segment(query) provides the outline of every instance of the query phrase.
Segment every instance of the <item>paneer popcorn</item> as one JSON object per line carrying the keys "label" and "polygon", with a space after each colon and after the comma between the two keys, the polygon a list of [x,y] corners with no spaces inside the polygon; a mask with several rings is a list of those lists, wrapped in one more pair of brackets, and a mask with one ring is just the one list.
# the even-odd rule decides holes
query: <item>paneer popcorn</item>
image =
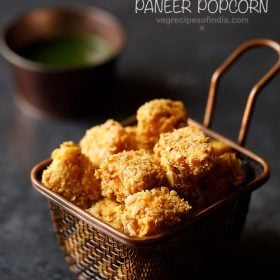
{"label": "paneer popcorn", "polygon": [[100,181],[94,176],[95,168],[89,159],[85,155],[81,153],[81,148],[70,141],[62,143],[59,148],[54,150],[51,156],[52,162],[42,174],[42,183],[48,188],[59,194],[80,207],[84,209],[88,208],[92,203],[98,200],[101,196]]}
{"label": "paneer popcorn", "polygon": [[42,175],[42,182],[45,186],[115,229],[130,236],[139,238],[154,235],[168,229],[187,217],[191,211],[197,207],[201,201],[212,201],[229,190],[239,186],[245,181],[245,173],[242,168],[241,161],[233,150],[223,143],[213,139],[209,139],[199,127],[192,125],[188,125],[186,109],[181,101],[175,101],[168,99],[155,99],[144,104],[138,109],[136,114],[137,122],[134,126],[123,127],[121,123],[111,119],[102,124],[94,126],[87,131],[78,144],[71,142],[65,142],[52,152],[50,165],[44,171]]}
{"label": "paneer popcorn", "polygon": [[96,172],[96,176],[101,179],[101,184],[102,196],[114,199],[119,202],[123,202],[127,196],[143,190],[148,189],[165,184],[166,180],[165,172],[152,154],[142,149],[135,151],[126,151],[110,156],[101,163],[100,167]]}

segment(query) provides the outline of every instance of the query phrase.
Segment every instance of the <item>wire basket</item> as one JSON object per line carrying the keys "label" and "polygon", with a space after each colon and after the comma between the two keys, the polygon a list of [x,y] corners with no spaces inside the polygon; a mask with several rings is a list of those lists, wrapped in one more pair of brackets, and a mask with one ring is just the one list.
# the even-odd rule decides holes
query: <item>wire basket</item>
{"label": "wire basket", "polygon": [[[197,276],[226,256],[233,254],[240,237],[245,221],[248,209],[251,192],[265,183],[269,176],[269,166],[262,158],[238,144],[243,144],[246,136],[256,95],[259,91],[280,69],[280,59],[253,89],[247,103],[237,144],[209,129],[212,117],[217,86],[219,79],[224,71],[235,61],[237,57],[248,49],[258,46],[268,46],[280,53],[280,45],[273,41],[265,39],[259,39],[247,42],[238,48],[214,74],[212,78],[204,122],[204,126],[192,120],[188,123],[197,125],[210,137],[223,142],[233,148],[241,160],[246,174],[246,182],[233,191],[205,206],[194,209],[187,219],[179,223],[166,231],[156,235],[142,238],[130,237],[99,220],[45,187],[41,183],[42,172],[49,165],[50,160],[43,161],[35,166],[30,173],[33,186],[48,199],[53,226],[59,243],[71,271],[80,279],[181,279],[182,275],[187,275],[190,279]],[[125,121],[126,125],[134,120]]]}

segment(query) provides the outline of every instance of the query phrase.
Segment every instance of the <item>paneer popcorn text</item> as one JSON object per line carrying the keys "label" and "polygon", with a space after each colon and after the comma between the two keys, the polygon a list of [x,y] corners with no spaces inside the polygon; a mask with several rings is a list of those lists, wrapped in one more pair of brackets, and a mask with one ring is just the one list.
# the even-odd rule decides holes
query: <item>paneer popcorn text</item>
{"label": "paneer popcorn text", "polygon": [[197,1],[189,0],[135,0],[135,13],[139,14],[141,13],[145,14],[149,13],[162,14],[189,14],[193,13],[204,14],[221,14],[225,13],[236,14],[261,14],[268,13],[269,7],[269,0],[195,0]]}

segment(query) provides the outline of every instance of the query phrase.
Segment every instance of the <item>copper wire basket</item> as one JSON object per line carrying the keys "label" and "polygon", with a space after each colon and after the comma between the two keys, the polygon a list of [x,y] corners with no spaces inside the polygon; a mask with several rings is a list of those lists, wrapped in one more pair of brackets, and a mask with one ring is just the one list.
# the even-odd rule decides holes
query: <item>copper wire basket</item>
{"label": "copper wire basket", "polygon": [[[238,188],[204,207],[198,207],[194,209],[188,218],[165,232],[153,236],[142,238],[136,238],[130,237],[99,220],[45,187],[41,184],[41,176],[43,171],[49,164],[50,160],[43,161],[35,166],[31,172],[31,180],[34,188],[45,196],[49,201],[50,211],[54,230],[59,244],[71,271],[77,275],[77,279],[182,279],[182,274],[190,278],[196,277],[213,265],[217,266],[217,262],[233,254],[240,237],[245,221],[249,205],[250,193],[266,182],[269,176],[269,166],[263,159],[242,146],[245,140],[249,125],[255,100],[259,91],[267,84],[280,69],[280,45],[274,41],[266,39],[256,39],[243,44],[216,70],[212,77],[204,121],[204,126],[191,119],[189,123],[196,124],[210,137],[224,142],[235,150],[242,162],[243,167],[246,172],[246,182]],[[209,129],[211,124],[217,87],[221,76],[242,53],[254,47],[270,47],[278,53],[279,57],[277,62],[254,87],[251,92],[246,106],[237,143],[230,140]],[[124,122],[130,124],[136,119],[132,118]]]}

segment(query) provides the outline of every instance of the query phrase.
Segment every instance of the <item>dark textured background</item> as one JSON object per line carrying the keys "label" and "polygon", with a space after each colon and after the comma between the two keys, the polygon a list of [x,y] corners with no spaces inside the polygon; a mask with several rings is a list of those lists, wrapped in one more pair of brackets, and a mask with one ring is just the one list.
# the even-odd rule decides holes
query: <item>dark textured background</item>
{"label": "dark textured background", "polygon": [[[97,5],[111,11],[121,19],[127,30],[128,36],[128,44],[118,64],[118,94],[121,94],[113,109],[109,111],[104,103],[104,114],[86,122],[34,119],[20,112],[13,102],[13,82],[4,59],[0,61],[0,207],[0,279],[32,279],[36,280],[53,279],[75,279],[70,273],[54,238],[49,218],[46,200],[32,189],[29,178],[29,172],[33,165],[49,156],[50,152],[64,140],[78,141],[86,128],[110,117],[120,119],[133,113],[138,106],[146,100],[156,96],[167,96],[184,100],[190,115],[195,119],[202,120],[211,74],[238,45],[246,40],[261,37],[280,40],[280,1],[271,1],[268,15],[258,15],[250,17],[250,23],[242,25],[208,24],[204,26],[180,24],[169,26],[157,24],[154,15],[134,15],[132,0],[83,1],[83,2]],[[246,274],[257,277],[266,276],[268,280],[273,275],[279,275],[280,253],[280,174],[279,154],[280,133],[279,129],[280,77],[276,77],[263,91],[257,103],[246,146],[266,159],[271,164],[271,178],[265,185],[253,194],[247,221],[241,241],[239,257],[233,261],[231,271],[236,276]],[[221,85],[215,129],[230,137],[235,138],[246,95],[254,83],[273,62],[275,56],[266,50],[256,50],[247,55],[226,76]],[[78,3],[78,1],[0,0],[0,24],[4,23],[15,15],[36,6],[65,3]]]}

